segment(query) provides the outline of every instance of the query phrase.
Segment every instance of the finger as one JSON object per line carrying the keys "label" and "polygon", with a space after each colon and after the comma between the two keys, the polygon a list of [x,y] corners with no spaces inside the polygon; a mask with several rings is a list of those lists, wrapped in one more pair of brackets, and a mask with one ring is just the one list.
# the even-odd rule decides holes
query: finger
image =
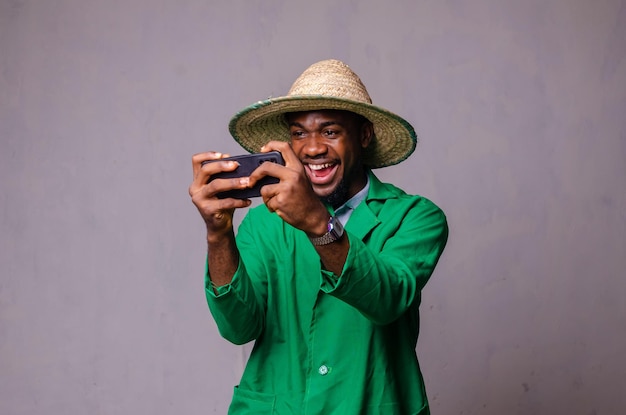
{"label": "finger", "polygon": [[252,202],[248,199],[244,199],[226,198],[222,199],[215,197],[207,197],[206,187],[204,187],[191,196],[192,201],[196,206],[204,218],[211,218],[217,215],[227,213],[232,214],[233,209],[248,207]]}
{"label": "finger", "polygon": [[202,167],[202,162],[210,160],[214,160],[226,157],[228,156],[224,154],[219,152],[212,151],[207,152],[199,153],[193,155],[192,158],[193,177],[195,178]]}
{"label": "finger", "polygon": [[234,209],[247,207],[251,204],[251,200],[249,199],[223,198],[225,199],[217,199],[218,212],[228,211]]}
{"label": "finger", "polygon": [[[249,179],[249,187],[253,186],[259,181],[265,177],[268,176],[276,178],[280,181],[286,179],[291,171],[284,166],[271,162],[265,162],[260,165],[250,174]],[[267,185],[263,186],[266,187]]]}
{"label": "finger", "polygon": [[[192,158],[192,164],[194,172],[194,176],[193,181],[189,188],[189,193],[192,197],[200,191],[203,198],[214,197],[216,193],[224,190],[223,187],[228,184],[218,182],[208,186],[210,177],[220,172],[235,170],[239,165],[237,162],[227,161],[219,162],[218,160],[230,157],[229,154],[211,151],[209,152],[195,154]],[[246,183],[241,184],[235,183],[235,186],[247,187]]]}
{"label": "finger", "polygon": [[[194,179],[192,185],[194,189],[198,189],[205,185],[209,182],[210,177],[220,172],[235,170],[238,166],[238,162],[228,161],[221,162],[215,161],[228,156],[227,154],[215,153],[219,155],[208,153],[201,153],[193,160],[194,166]],[[210,161],[203,165],[204,161]]]}
{"label": "finger", "polygon": [[266,195],[268,196],[262,194],[263,201],[267,208],[269,212],[275,212],[276,208],[275,204],[273,201],[273,196],[269,195]]}
{"label": "finger", "polygon": [[278,193],[278,189],[279,185],[278,183],[276,184],[267,184],[261,187],[260,190],[261,197],[263,198],[264,203],[269,200],[276,196]]}
{"label": "finger", "polygon": [[204,185],[204,191],[206,197],[216,197],[220,193],[232,190],[242,190],[248,188],[250,181],[248,177],[237,177],[233,178],[217,178]]}
{"label": "finger", "polygon": [[261,152],[279,151],[283,157],[286,166],[291,167],[296,165],[300,163],[300,161],[294,152],[290,144],[290,143],[282,141],[270,141],[261,148]]}

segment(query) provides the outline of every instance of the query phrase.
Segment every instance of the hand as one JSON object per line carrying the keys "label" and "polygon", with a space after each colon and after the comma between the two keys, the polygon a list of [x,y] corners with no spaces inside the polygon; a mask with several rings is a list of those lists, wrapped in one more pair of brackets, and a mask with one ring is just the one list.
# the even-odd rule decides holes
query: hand
{"label": "hand", "polygon": [[228,157],[230,155],[217,152],[198,153],[192,157],[193,175],[193,181],[189,188],[189,193],[193,202],[206,224],[209,240],[213,237],[221,237],[227,233],[232,233],[233,217],[235,208],[244,208],[250,205],[250,200],[232,199],[234,198],[220,199],[215,194],[232,189],[243,189],[248,187],[249,182],[248,178],[218,179],[208,182],[211,176],[223,171],[234,171],[237,167],[238,163],[228,161],[207,163],[202,167],[203,162],[209,160],[216,160]]}
{"label": "hand", "polygon": [[273,150],[280,151],[285,161],[285,166],[272,163],[264,163],[255,170],[249,177],[249,187],[265,176],[272,176],[280,179],[279,183],[266,185],[261,188],[261,195],[265,204],[269,210],[276,213],[286,222],[295,227],[304,231],[310,236],[320,236],[326,233],[329,214],[326,208],[314,191],[305,172],[304,167],[292,149],[289,143],[280,141],[270,141],[262,148],[260,152],[268,152]]}

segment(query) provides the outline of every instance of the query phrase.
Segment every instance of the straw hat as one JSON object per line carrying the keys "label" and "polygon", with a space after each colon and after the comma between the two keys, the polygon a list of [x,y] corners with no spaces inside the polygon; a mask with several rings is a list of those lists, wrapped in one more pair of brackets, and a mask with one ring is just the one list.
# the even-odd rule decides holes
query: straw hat
{"label": "straw hat", "polygon": [[394,113],[373,105],[367,90],[357,75],[344,63],[337,60],[326,60],[314,64],[304,71],[294,83],[286,96],[260,101],[242,110],[233,117],[229,124],[230,134],[249,152],[258,152],[262,146],[271,140],[290,141],[289,128],[283,114],[291,112],[317,110],[346,110],[362,115],[374,124],[374,138],[363,154],[363,163],[371,168],[378,168],[396,164],[406,159],[415,149],[418,137],[410,123]]}

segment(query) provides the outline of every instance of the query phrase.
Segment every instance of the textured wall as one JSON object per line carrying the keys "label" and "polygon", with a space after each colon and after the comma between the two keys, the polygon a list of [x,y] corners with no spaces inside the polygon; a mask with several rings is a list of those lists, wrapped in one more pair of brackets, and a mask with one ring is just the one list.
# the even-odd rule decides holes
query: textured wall
{"label": "textured wall", "polygon": [[282,94],[309,63],[332,56],[346,61],[362,77],[376,103],[396,111],[414,123],[421,138],[417,153],[403,164],[378,172],[383,178],[434,200],[448,213],[451,229],[450,244],[424,295],[422,335],[418,346],[434,415],[465,414],[622,414],[626,409],[626,181],[626,1],[619,0],[331,1],[71,0],[44,1],[0,0],[0,413],[9,415],[60,414],[224,414],[250,346],[234,347],[220,338],[205,305],[202,283],[204,249],[202,223],[188,197],[191,154],[204,150],[241,151],[228,135],[226,125],[233,112],[258,99]]}

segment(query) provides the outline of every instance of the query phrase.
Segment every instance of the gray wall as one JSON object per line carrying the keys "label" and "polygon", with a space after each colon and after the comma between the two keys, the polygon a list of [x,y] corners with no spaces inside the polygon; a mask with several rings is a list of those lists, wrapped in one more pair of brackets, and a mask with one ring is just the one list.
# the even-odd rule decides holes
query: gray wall
{"label": "gray wall", "polygon": [[378,171],[382,178],[433,199],[447,212],[451,228],[450,244],[424,294],[422,335],[418,347],[434,414],[622,414],[626,409],[626,147],[626,2],[618,0],[333,1],[69,0],[0,0],[0,414],[224,414],[251,346],[235,347],[220,338],[205,304],[202,281],[205,250],[203,226],[187,194],[192,153],[213,149],[235,153],[242,151],[229,137],[226,126],[231,115],[253,101],[282,94],[309,63],[332,56],[346,61],[362,77],[376,103],[396,111],[414,123],[422,140],[416,153],[402,165]]}

